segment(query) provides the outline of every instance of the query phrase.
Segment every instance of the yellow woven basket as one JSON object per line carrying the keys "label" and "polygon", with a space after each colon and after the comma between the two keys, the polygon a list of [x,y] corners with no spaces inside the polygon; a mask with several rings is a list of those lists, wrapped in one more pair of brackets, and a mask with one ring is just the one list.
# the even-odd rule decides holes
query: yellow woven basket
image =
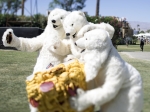
{"label": "yellow woven basket", "polygon": [[[84,90],[86,90],[86,86],[84,70],[84,65],[75,60],[69,64],[65,65],[64,64],[60,64],[56,66],[49,70],[43,72],[39,72],[35,73],[34,78],[30,81],[26,81],[26,87],[28,98],[29,101],[31,105],[37,108],[39,112],[76,112],[75,110],[71,108],[69,102],[69,98],[76,95],[76,90],[77,88],[81,88]],[[92,106],[87,109],[82,112],[93,112],[94,110],[93,106]]]}

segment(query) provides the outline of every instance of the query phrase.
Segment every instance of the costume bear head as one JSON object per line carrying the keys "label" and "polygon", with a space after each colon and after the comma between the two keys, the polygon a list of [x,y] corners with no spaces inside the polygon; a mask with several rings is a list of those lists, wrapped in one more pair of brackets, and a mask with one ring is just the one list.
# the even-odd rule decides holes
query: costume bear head
{"label": "costume bear head", "polygon": [[72,12],[64,19],[64,23],[63,24],[65,32],[66,32],[66,36],[70,37],[70,40],[71,38],[74,42],[75,41],[79,38],[85,35],[83,34],[94,29],[103,29],[107,31],[109,34],[111,39],[113,36],[115,31],[113,27],[110,24],[106,23],[95,24],[88,22],[84,13],[80,11],[74,11]]}
{"label": "costume bear head", "polygon": [[48,12],[49,16],[48,14],[48,24],[52,24],[52,25],[54,29],[58,29],[63,27],[62,22],[63,24],[64,18],[70,13],[68,12],[67,11],[62,9],[57,8],[53,10]]}
{"label": "costume bear head", "polygon": [[85,33],[84,37],[77,40],[76,43],[77,46],[83,49],[85,49],[85,52],[81,55],[82,59],[85,63],[85,68],[86,80],[87,82],[94,79],[97,75],[99,71],[99,70],[104,63],[107,59],[109,55],[109,53],[111,50],[111,49],[113,46],[108,32],[102,29],[95,29],[90,31],[86,33]]}
{"label": "costume bear head", "polygon": [[71,12],[64,20],[64,24],[63,22],[64,29],[66,33],[66,37],[67,36],[73,39],[76,39],[76,36],[79,31],[84,25],[88,24],[88,22],[86,18],[84,13],[80,11],[75,11]]}
{"label": "costume bear head", "polygon": [[84,37],[79,39],[76,41],[76,45],[81,48],[89,50],[100,49],[98,50],[102,49],[103,46],[103,50],[106,46],[107,47],[111,45],[111,40],[107,38],[110,37],[108,32],[103,30],[104,29],[94,29],[96,30],[92,30],[86,33],[85,33]]}

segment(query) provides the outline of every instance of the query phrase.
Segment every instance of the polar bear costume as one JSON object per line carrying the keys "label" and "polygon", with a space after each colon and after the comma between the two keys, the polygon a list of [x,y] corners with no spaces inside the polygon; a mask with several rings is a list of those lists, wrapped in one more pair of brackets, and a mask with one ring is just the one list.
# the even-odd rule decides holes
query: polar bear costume
{"label": "polar bear costume", "polygon": [[[112,39],[114,32],[114,28],[110,25],[105,23],[97,24],[93,24],[88,22],[85,15],[82,11],[74,11],[72,12],[65,18],[63,23],[64,29],[66,33],[66,37],[67,35],[70,39],[69,38],[69,43],[70,47],[69,45],[72,54],[68,56],[65,60],[66,61],[70,60],[72,58],[80,58],[80,56],[83,51],[83,49],[78,48],[75,44],[74,45],[75,41],[81,37],[83,37],[84,33],[94,29],[104,29],[109,32],[109,33],[111,36]],[[62,48],[55,50],[57,51],[53,51],[59,54],[61,51],[65,51],[62,53],[66,54],[69,54],[68,50],[64,50],[63,48],[65,47],[60,47]],[[64,44],[66,44],[65,42]]]}
{"label": "polar bear costume", "polygon": [[89,85],[89,90],[85,91],[78,89],[77,92],[78,93],[77,97],[72,97],[71,102],[72,107],[79,111],[81,111],[91,105],[99,105],[101,108],[101,112],[140,112],[142,111],[143,103],[143,99],[142,80],[140,74],[135,68],[123,60],[120,56],[117,51],[113,46],[111,40],[107,31],[100,29],[96,29],[85,33],[84,37],[76,41],[77,46],[81,48],[85,48],[87,50],[82,54],[85,64],[85,68],[86,80]]}
{"label": "polar bear costume", "polygon": [[[58,65],[56,64],[62,63],[65,56],[56,54],[53,51],[52,53],[53,49],[56,49],[59,45],[58,41],[66,41],[64,40],[66,36],[62,25],[64,18],[70,13],[62,9],[53,9],[48,16],[48,20],[47,25],[43,33],[37,37],[31,38],[18,37],[14,34],[12,29],[7,29],[4,33],[2,38],[3,44],[4,46],[8,46],[17,48],[19,50],[28,52],[32,52],[39,51],[39,55],[37,59],[37,61],[34,67],[33,74],[27,77],[27,80],[31,80],[34,76],[34,73],[40,71],[44,70],[48,67]],[[31,112],[36,112],[38,111],[36,107],[35,109],[31,104],[29,104]],[[69,47],[65,46],[64,46],[66,50]]]}
{"label": "polar bear costume", "polygon": [[28,52],[32,52],[39,51],[39,55],[37,59],[37,61],[34,67],[33,73],[37,72],[38,71],[44,70],[49,66],[53,66],[63,62],[64,56],[56,54],[49,50],[50,49],[54,49],[59,45],[58,41],[62,41],[66,36],[65,35],[65,31],[64,31],[62,23],[64,19],[68,14],[69,12],[66,11],[62,9],[55,9],[51,11],[48,17],[48,20],[47,25],[43,33],[40,35],[34,38],[28,38],[18,37],[14,34],[12,29],[7,29],[4,33],[2,38],[3,44],[4,46],[8,46],[17,48],[19,50]]}

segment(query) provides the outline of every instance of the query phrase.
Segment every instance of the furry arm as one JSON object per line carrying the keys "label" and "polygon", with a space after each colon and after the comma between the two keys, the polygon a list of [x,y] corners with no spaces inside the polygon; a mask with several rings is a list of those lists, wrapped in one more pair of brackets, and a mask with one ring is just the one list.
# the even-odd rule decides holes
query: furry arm
{"label": "furry arm", "polygon": [[[97,105],[101,106],[106,103],[112,100],[116,96],[122,85],[124,79],[121,75],[121,71],[118,71],[122,69],[118,69],[116,73],[115,71],[117,70],[114,71],[114,69],[116,69],[115,65],[114,68],[112,65],[112,69],[111,67],[106,74],[101,74],[99,75],[104,75],[106,76],[105,80],[106,79],[103,85],[102,86],[98,86],[97,84],[97,88],[90,90],[84,92],[84,91],[80,89],[77,91],[77,95],[78,93],[77,97],[72,97],[70,101],[70,103],[72,107],[73,108],[79,111],[82,111],[88,107],[92,105]],[[80,92],[78,92],[78,91],[82,91]],[[97,78],[99,78],[98,76]]]}
{"label": "furry arm", "polygon": [[31,38],[20,38],[22,37],[18,38],[20,42],[20,46],[19,47],[15,47],[19,50],[29,52],[33,52],[38,50],[42,47],[43,43],[43,41],[42,43],[40,39],[37,38],[39,37]]}
{"label": "furry arm", "polygon": [[53,46],[51,46],[49,50],[57,54],[63,56],[67,56],[65,55],[71,54],[70,48],[70,44],[69,40],[65,39],[61,40],[60,39],[56,42],[55,42]]}
{"label": "furry arm", "polygon": [[79,38],[83,37],[85,33],[92,30],[97,28],[98,26],[93,24],[89,24],[84,26],[83,26],[78,33],[77,36]]}
{"label": "furry arm", "polygon": [[[102,87],[99,87],[95,89],[88,91],[85,93],[85,96],[87,96],[87,100],[90,102],[92,103],[90,104],[98,105],[102,105],[107,102],[111,100],[116,96],[122,85],[124,78],[124,76],[121,76],[121,73],[122,71],[117,70],[117,73],[115,69],[116,69],[115,65],[114,67],[110,68],[107,73],[108,74],[104,74],[106,75],[106,79]],[[92,98],[92,99],[89,97],[90,95]]]}
{"label": "furry arm", "polygon": [[36,51],[42,47],[42,43],[41,39],[44,38],[44,33],[39,36],[38,36],[34,38],[27,38],[19,37],[19,38],[14,34],[12,29],[7,29],[4,33],[2,39],[4,47],[5,46],[15,47],[19,50],[23,51],[32,52]]}
{"label": "furry arm", "polygon": [[[100,67],[101,69],[101,63],[102,65],[101,60],[101,58],[98,58],[102,55],[96,51],[93,50],[91,54],[91,52],[88,52],[88,49],[84,55],[86,56],[84,56],[85,66],[84,71],[85,69],[86,78],[86,82],[87,82],[94,79],[98,74]],[[96,58],[93,58],[94,57]]]}
{"label": "furry arm", "polygon": [[77,35],[79,38],[83,37],[85,33],[94,29],[103,29],[107,31],[109,34],[111,39],[113,37],[115,30],[110,24],[105,23],[101,23],[99,24],[90,24],[86,25],[80,29],[80,30]]}

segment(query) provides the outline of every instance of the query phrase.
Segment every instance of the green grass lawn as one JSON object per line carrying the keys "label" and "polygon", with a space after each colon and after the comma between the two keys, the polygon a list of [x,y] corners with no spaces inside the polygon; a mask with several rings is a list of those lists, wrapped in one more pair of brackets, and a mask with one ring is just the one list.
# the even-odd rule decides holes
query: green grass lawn
{"label": "green grass lawn", "polygon": [[[0,112],[29,112],[28,102],[27,99],[25,87],[26,87],[25,82],[26,77],[31,74],[36,61],[37,55],[37,53],[29,53],[25,52],[4,50],[0,50]],[[150,105],[149,107],[150,101],[150,68],[150,61],[145,61],[137,59],[130,58],[126,55],[121,55],[124,60],[128,62],[132,65],[140,72],[143,79],[144,95],[144,107],[143,112],[149,112],[150,110]],[[121,48],[121,46],[117,46],[119,47],[118,49],[123,49],[123,47]],[[130,44],[128,48],[131,47]],[[147,47],[150,48],[150,46]]]}
{"label": "green grass lawn", "polygon": [[0,50],[0,112],[29,112],[29,107],[27,101],[25,86],[25,80],[27,76],[31,74],[36,61],[37,53],[30,53],[15,51],[7,51],[9,50],[4,51]]}
{"label": "green grass lawn", "polygon": [[[139,43],[135,44],[137,45],[128,45],[128,47],[125,45],[118,45],[117,50],[120,52],[124,52],[122,51],[129,52],[136,52],[141,50],[140,47]],[[142,51],[146,52],[150,52],[150,44],[146,44],[148,45],[144,45],[144,50]]]}

